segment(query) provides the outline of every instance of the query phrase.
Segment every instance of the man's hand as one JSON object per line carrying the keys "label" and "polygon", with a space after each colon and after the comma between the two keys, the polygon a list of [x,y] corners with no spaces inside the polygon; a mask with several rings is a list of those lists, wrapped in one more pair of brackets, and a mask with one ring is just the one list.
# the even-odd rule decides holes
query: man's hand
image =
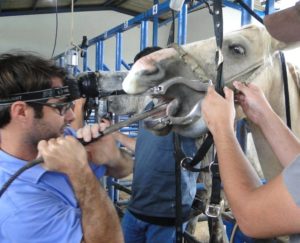
{"label": "man's hand", "polygon": [[218,132],[223,131],[233,130],[234,126],[235,112],[233,95],[233,91],[226,87],[224,88],[225,98],[221,96],[215,91],[213,85],[208,88],[207,94],[205,98],[202,103],[202,114],[207,126],[213,135],[218,134]]}
{"label": "man's hand", "polygon": [[251,83],[246,85],[246,84],[239,82],[235,81],[236,82],[233,82],[234,87],[240,92],[235,96],[237,102],[240,104],[244,112],[248,118],[256,124],[259,124],[260,120],[267,114],[267,112],[272,110],[272,109],[261,89],[256,86],[256,85]]}
{"label": "man's hand", "polygon": [[[111,162],[119,159],[121,155],[119,149],[116,144],[116,142],[112,135],[107,135],[90,144],[85,147],[88,154],[89,160],[97,164],[107,164]],[[110,126],[110,122],[107,120],[101,120],[100,124],[87,125],[77,131],[77,137],[82,139],[86,142],[88,142],[100,135],[100,131],[102,131],[109,126]]]}
{"label": "man's hand", "polygon": [[43,140],[39,142],[38,147],[39,155],[43,156],[44,162],[42,165],[48,170],[62,172],[66,174],[74,173],[78,172],[88,164],[87,156],[86,152],[84,148],[76,139],[71,136],[66,136],[65,138],[61,137],[57,138],[53,138],[47,141]]}

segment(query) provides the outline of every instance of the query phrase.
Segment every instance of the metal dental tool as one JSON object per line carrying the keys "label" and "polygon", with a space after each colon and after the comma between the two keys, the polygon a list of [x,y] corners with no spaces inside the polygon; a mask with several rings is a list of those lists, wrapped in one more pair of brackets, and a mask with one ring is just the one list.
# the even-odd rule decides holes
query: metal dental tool
{"label": "metal dental tool", "polygon": [[166,107],[167,103],[162,103],[153,108],[149,110],[147,110],[130,118],[126,120],[115,124],[109,127],[102,131],[98,137],[94,138],[91,141],[87,142],[83,141],[83,139],[79,139],[80,142],[84,145],[90,144],[91,143],[99,139],[104,136],[112,133],[135,122],[142,120],[153,115],[166,109]]}

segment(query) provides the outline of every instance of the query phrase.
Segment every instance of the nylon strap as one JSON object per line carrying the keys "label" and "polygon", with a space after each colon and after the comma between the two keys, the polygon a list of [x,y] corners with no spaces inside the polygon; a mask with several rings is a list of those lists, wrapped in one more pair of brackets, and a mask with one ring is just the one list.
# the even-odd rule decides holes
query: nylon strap
{"label": "nylon strap", "polygon": [[[216,80],[216,90],[220,95],[224,96],[223,87],[224,87],[223,72],[223,57],[222,53],[223,35],[223,17],[222,4],[222,0],[215,0],[213,4],[213,18],[217,49],[216,54],[217,77]],[[219,205],[221,199],[220,195],[221,185],[221,180],[219,172],[218,159],[216,154],[214,162],[211,166],[212,178],[212,185],[210,201],[210,205]],[[216,236],[218,224],[218,217],[208,217],[209,228],[210,236],[210,243],[215,243]]]}
{"label": "nylon strap", "polygon": [[289,94],[288,79],[287,74],[286,63],[284,53],[280,51],[279,53],[280,57],[281,64],[282,70],[282,75],[284,87],[285,102],[286,110],[286,121],[287,125],[291,130],[291,120],[290,103]]}
{"label": "nylon strap", "polygon": [[200,172],[205,170],[207,168],[199,168],[201,169],[194,168],[194,166],[201,162],[213,143],[213,138],[210,132],[208,134],[201,146],[198,150],[196,154],[191,162],[188,162],[188,160],[184,160],[181,165],[184,168],[190,171],[195,172]]}
{"label": "nylon strap", "polygon": [[182,225],[182,204],[181,183],[181,162],[185,157],[185,155],[181,149],[180,144],[180,139],[178,134],[174,133],[174,138],[173,136],[174,144],[174,148],[175,168],[175,211],[176,217],[175,221],[176,233],[176,243],[182,243],[183,236]]}
{"label": "nylon strap", "polygon": [[214,29],[216,41],[217,48],[216,53],[215,60],[217,68],[216,89],[217,92],[223,96],[224,96],[223,89],[224,85],[223,74],[223,57],[222,53],[223,35],[223,19],[222,4],[222,0],[215,0],[213,4],[213,15]]}
{"label": "nylon strap", "polygon": [[244,1],[240,0],[234,0],[238,3],[253,17],[262,24],[264,24],[263,19],[250,8]]}

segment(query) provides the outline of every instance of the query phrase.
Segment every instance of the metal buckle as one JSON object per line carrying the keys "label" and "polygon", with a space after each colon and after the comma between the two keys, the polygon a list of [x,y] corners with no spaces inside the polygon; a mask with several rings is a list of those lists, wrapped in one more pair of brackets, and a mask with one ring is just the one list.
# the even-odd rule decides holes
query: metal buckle
{"label": "metal buckle", "polygon": [[214,163],[214,160],[210,162],[209,165],[209,173],[213,174],[212,173],[211,167],[212,167]]}
{"label": "metal buckle", "polygon": [[180,166],[184,169],[182,170],[187,170],[185,166],[183,164],[187,159],[190,163],[191,162],[193,158],[191,157],[186,157],[184,158],[180,161]]}
{"label": "metal buckle", "polygon": [[210,204],[206,205],[205,212],[205,214],[209,217],[213,218],[217,218],[221,213],[221,211],[223,208],[223,200],[219,203],[221,204]]}
{"label": "metal buckle", "polygon": [[223,54],[222,55],[222,50],[218,47],[216,50],[216,62],[218,68],[224,61]]}

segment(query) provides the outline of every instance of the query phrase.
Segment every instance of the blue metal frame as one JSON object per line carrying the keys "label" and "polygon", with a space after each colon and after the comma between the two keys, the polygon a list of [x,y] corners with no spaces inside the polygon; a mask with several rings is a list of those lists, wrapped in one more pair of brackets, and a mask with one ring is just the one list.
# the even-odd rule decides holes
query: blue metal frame
{"label": "blue metal frame", "polygon": [[152,11],[153,17],[153,31],[152,42],[152,46],[157,46],[158,44],[158,30],[159,26],[158,17],[157,11],[159,2],[158,0],[154,0],[153,3]]}
{"label": "blue metal frame", "polygon": [[148,39],[148,21],[144,20],[141,23],[140,40],[140,50],[142,50],[147,47]]}
{"label": "blue metal frame", "polygon": [[[169,4],[169,0],[166,1],[160,4],[158,0],[154,0],[154,4],[152,8],[141,14],[97,36],[93,38],[88,41],[86,49],[84,49],[85,55],[83,58],[83,71],[87,71],[91,69],[88,66],[88,55],[87,51],[90,46],[96,45],[95,64],[95,70],[108,70],[104,63],[104,51],[103,42],[108,39],[116,36],[116,57],[115,70],[121,70],[122,64],[126,69],[130,68],[128,64],[122,59],[121,51],[121,47],[122,43],[121,33],[133,28],[139,26],[141,27],[140,36],[140,50],[144,49],[148,44],[148,30],[149,20],[151,20],[153,24],[152,43],[153,46],[157,46],[158,40],[158,28],[166,24],[169,20],[159,24],[158,19],[159,16],[166,13],[170,11]],[[192,0],[186,0],[186,3],[178,15],[178,43],[182,44],[186,43],[186,27],[187,23],[188,3]],[[66,53],[62,53],[54,57],[54,59],[59,59],[63,57]],[[200,2],[202,3],[197,3],[194,8],[204,3]],[[194,10],[193,6],[190,10]]]}
{"label": "blue metal frame", "polygon": [[188,4],[183,4],[182,8],[178,15],[178,30],[177,43],[180,45],[186,44],[187,28],[187,18],[188,8]]}
{"label": "blue metal frame", "polygon": [[116,71],[120,71],[121,69],[121,65],[122,61],[121,57],[122,51],[122,36],[121,32],[117,32],[116,35],[116,48],[115,65],[115,69]]}
{"label": "blue metal frame", "polygon": [[96,44],[96,48],[95,63],[96,67],[95,68],[96,71],[104,70],[103,63],[104,52],[104,48],[103,41],[98,41]]}
{"label": "blue metal frame", "polygon": [[[251,15],[246,11],[248,10],[242,9],[241,12],[241,24],[242,26],[250,23],[251,21]],[[245,4],[246,4],[253,9],[253,4],[252,0],[244,0]]]}
{"label": "blue metal frame", "polygon": [[[159,24],[158,19],[159,16],[170,11],[169,4],[169,0],[166,1],[160,4],[158,0],[153,0],[154,4],[152,8],[141,14],[93,38],[88,41],[86,50],[91,46],[96,45],[96,61],[95,70],[108,70],[108,67],[104,63],[104,51],[103,42],[112,37],[119,35],[123,32],[138,26],[141,26],[140,37],[141,40],[140,45],[140,49],[146,48],[148,41],[148,23],[150,19],[153,25],[152,42],[152,46],[157,46],[158,40],[158,28],[173,20],[171,18]],[[178,13],[178,33],[177,40],[178,44],[182,44],[186,43],[187,15],[188,12],[193,10],[203,4],[203,1],[199,1],[188,9],[188,5],[192,0],[186,0],[181,11]],[[242,11],[242,18],[241,23],[242,25],[250,23],[251,16],[246,12],[237,4],[229,0],[224,0],[224,5],[238,10]],[[262,17],[266,14],[268,14],[274,11],[274,4],[275,0],[267,0],[266,9],[264,12],[258,11],[254,11]],[[121,53],[117,53],[116,56],[116,70],[120,70],[122,64],[127,69],[131,67],[122,59]],[[87,52],[83,61],[83,71],[89,70],[87,58]],[[62,53],[53,58],[58,60],[66,54]],[[250,7],[253,0],[246,0],[246,2]],[[117,42],[116,45],[120,45],[122,44]]]}

